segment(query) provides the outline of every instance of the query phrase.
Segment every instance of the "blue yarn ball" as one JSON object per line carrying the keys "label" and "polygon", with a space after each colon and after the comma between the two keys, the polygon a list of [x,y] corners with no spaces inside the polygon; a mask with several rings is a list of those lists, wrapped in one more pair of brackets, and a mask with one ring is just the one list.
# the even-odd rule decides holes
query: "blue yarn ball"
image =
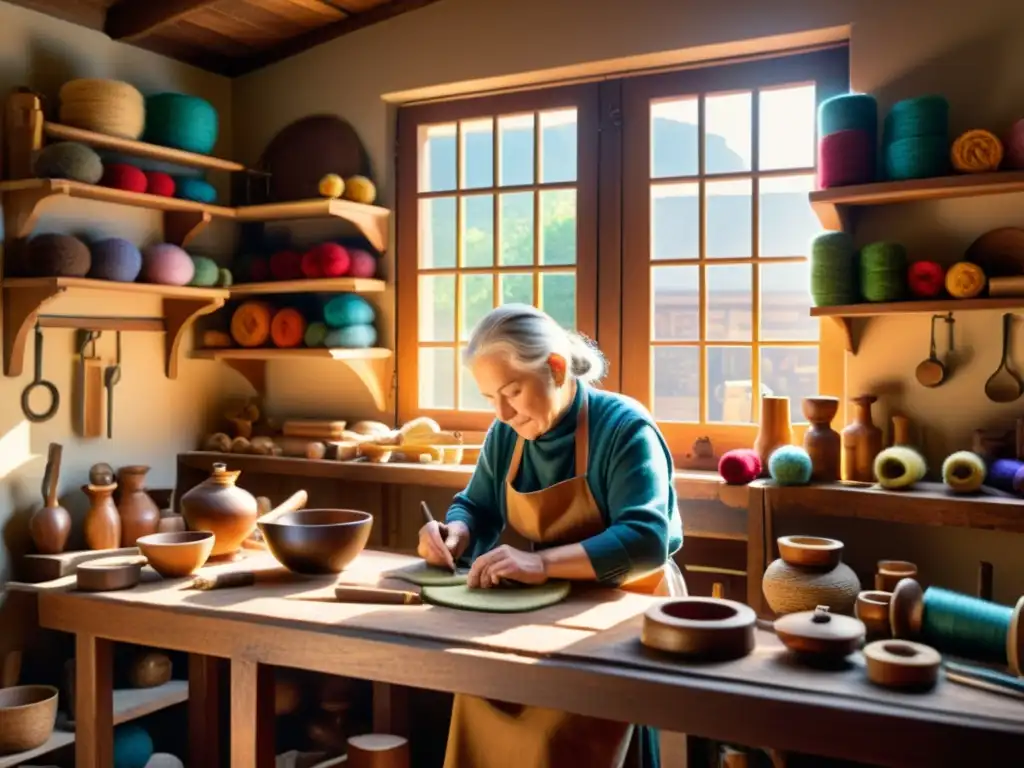
{"label": "blue yarn ball", "polygon": [[116,727],[114,735],[113,756],[113,768],[144,768],[154,751],[154,743],[147,731],[135,724],[127,724]]}
{"label": "blue yarn ball", "polygon": [[210,183],[203,179],[191,177],[175,177],[175,196],[179,198],[206,204],[212,204],[216,202],[217,196],[216,189]]}
{"label": "blue yarn ball", "polygon": [[324,322],[331,328],[341,328],[356,325],[371,325],[375,319],[375,312],[372,306],[361,296],[351,293],[343,293],[334,296],[327,301],[323,311]]}
{"label": "blue yarn ball", "polygon": [[217,110],[208,102],[192,95],[176,93],[162,93],[146,97],[146,121],[144,140],[152,143],[207,155],[212,150],[218,137],[219,126]]}
{"label": "blue yarn ball", "polygon": [[902,100],[892,106],[884,121],[883,132],[883,139],[886,144],[906,139],[927,136],[938,136],[948,143],[950,106],[947,99],[940,95],[926,95]]}
{"label": "blue yarn ball", "polygon": [[870,94],[854,93],[837,95],[823,101],[818,108],[818,116],[819,138],[844,130],[863,130],[873,137],[877,134],[878,115],[876,98]]}
{"label": "blue yarn ball", "polygon": [[323,346],[330,348],[369,348],[374,346],[377,340],[377,331],[373,325],[365,324],[356,324],[330,330],[324,338]]}
{"label": "blue yarn ball", "polygon": [[771,454],[768,464],[770,476],[779,486],[805,485],[809,483],[812,471],[812,466],[809,454],[802,448],[790,445],[780,447]]}
{"label": "blue yarn ball", "polygon": [[128,240],[121,238],[108,238],[96,242],[91,245],[91,264],[88,278],[122,282],[135,282],[142,268],[142,256],[138,247]]}

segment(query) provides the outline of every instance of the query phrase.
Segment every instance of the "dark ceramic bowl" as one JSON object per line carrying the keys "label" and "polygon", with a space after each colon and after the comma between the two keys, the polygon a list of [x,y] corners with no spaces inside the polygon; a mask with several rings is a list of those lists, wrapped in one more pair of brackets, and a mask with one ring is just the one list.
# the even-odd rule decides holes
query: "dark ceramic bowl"
{"label": "dark ceramic bowl", "polygon": [[326,574],[339,573],[360,554],[368,542],[373,522],[372,516],[366,512],[338,509],[307,509],[281,515],[270,522],[256,522],[270,552],[280,563],[293,572],[304,574]]}

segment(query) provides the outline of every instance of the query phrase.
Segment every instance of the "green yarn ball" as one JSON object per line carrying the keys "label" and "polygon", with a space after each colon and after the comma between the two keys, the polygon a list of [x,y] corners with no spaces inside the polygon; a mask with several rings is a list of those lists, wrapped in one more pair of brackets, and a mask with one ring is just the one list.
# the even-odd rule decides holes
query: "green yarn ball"
{"label": "green yarn ball", "polygon": [[219,127],[218,113],[210,103],[203,99],[191,95],[178,93],[159,93],[146,98],[146,120],[144,140],[148,142],[206,155],[212,151],[218,137]]}
{"label": "green yarn ball", "polygon": [[195,267],[195,273],[188,285],[199,287],[211,287],[217,284],[219,276],[219,267],[213,260],[208,257],[202,256],[192,256],[192,260]]}
{"label": "green yarn ball", "polygon": [[906,249],[900,243],[876,242],[865,246],[860,253],[860,284],[861,294],[864,299],[871,302],[897,301],[905,297],[906,291],[907,259]]}
{"label": "green yarn ball", "polygon": [[810,250],[810,292],[815,306],[834,306],[854,303],[858,300],[859,291],[857,271],[857,252],[851,237],[846,232],[826,232],[814,238]]}
{"label": "green yarn ball", "polygon": [[948,144],[950,110],[948,100],[942,95],[926,95],[907,99],[895,103],[885,117],[883,129],[883,141],[887,144],[909,138],[928,136],[939,136]]}
{"label": "green yarn ball", "polygon": [[782,486],[805,485],[809,483],[812,472],[812,465],[810,456],[802,447],[786,445],[778,448],[770,456],[768,463],[769,474],[775,483]]}
{"label": "green yarn ball", "polygon": [[878,111],[876,98],[869,94],[855,93],[838,95],[824,100],[818,108],[818,128],[819,138],[844,130],[858,130],[866,132],[873,137],[877,135]]}
{"label": "green yarn ball", "polygon": [[305,332],[304,339],[305,346],[312,348],[320,347],[324,346],[324,342],[327,334],[327,326],[322,322],[317,321],[308,324]]}

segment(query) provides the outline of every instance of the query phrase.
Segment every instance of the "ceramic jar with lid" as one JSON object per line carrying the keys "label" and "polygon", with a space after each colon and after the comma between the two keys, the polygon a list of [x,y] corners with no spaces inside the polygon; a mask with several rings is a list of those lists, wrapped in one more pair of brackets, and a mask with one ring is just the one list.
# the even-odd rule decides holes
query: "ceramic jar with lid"
{"label": "ceramic jar with lid", "polygon": [[860,582],[854,571],[842,561],[843,543],[833,539],[810,536],[784,536],[777,540],[780,557],[767,567],[762,580],[763,592],[770,608],[778,615],[814,610],[819,606],[825,606],[833,613],[849,615],[853,613],[857,595],[860,590]]}
{"label": "ceramic jar with lid", "polygon": [[181,512],[189,529],[196,531],[209,531],[215,535],[215,543],[210,557],[223,557],[237,554],[243,542],[254,531],[258,514],[258,506],[255,496],[236,485],[240,472],[228,470],[226,464],[216,463],[209,478],[183,494],[180,501]]}

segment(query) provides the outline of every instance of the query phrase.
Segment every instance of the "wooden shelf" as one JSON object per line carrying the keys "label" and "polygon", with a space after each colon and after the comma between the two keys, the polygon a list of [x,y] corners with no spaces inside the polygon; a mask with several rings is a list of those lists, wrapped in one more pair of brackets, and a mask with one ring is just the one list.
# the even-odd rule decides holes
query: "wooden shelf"
{"label": "wooden shelf", "polygon": [[113,151],[132,156],[155,160],[185,167],[232,172],[248,171],[244,165],[236,162],[167,147],[107,135],[83,129],[46,121],[43,126],[44,135],[49,138],[61,141],[74,141],[100,149]]}
{"label": "wooden shelf", "polygon": [[380,348],[359,349],[339,348],[302,348],[288,349],[266,348],[229,348],[225,349],[201,349],[193,351],[193,358],[223,361],[243,375],[258,392],[266,392],[266,363],[275,360],[327,360],[342,361],[358,376],[373,398],[376,406],[382,411],[386,410],[391,389],[393,368],[393,354],[391,350]]}
{"label": "wooden shelf", "polygon": [[365,278],[339,277],[341,278],[329,278],[236,284],[230,288],[231,297],[256,295],[331,292],[375,293],[385,291],[386,285],[384,280]]}
{"label": "wooden shelf", "polygon": [[[165,346],[165,375],[170,379],[177,378],[179,346],[185,333],[196,319],[221,307],[229,295],[227,290],[106,281],[81,278],[11,278],[2,281],[4,356],[4,373],[8,376],[19,376],[23,372],[26,341],[40,311],[60,295],[67,294],[105,292],[112,293],[157,296],[162,298],[163,331],[166,331]],[[77,317],[60,327],[92,328],[88,318]],[[134,320],[126,319],[124,330],[151,330],[134,324]],[[116,329],[108,322],[103,324],[104,329]]]}
{"label": "wooden shelf", "polygon": [[853,213],[855,209],[870,206],[967,197],[1024,192],[1024,172],[998,172],[982,174],[972,174],[903,181],[885,182],[834,188],[809,193],[809,202],[825,229],[850,231],[853,225]]}
{"label": "wooden shelf", "polygon": [[[186,681],[173,680],[165,684],[154,688],[134,689],[118,689],[113,692],[113,725],[117,725],[134,720],[175,705],[186,702],[188,698],[188,685]],[[58,728],[44,745],[36,749],[20,753],[0,756],[0,768],[12,768],[35,758],[73,744],[75,740],[75,733],[71,730],[62,730]]]}
{"label": "wooden shelf", "polygon": [[323,198],[300,201],[240,207],[236,209],[237,220],[244,222],[268,222],[311,218],[334,217],[348,221],[357,227],[375,249],[382,253],[387,250],[390,215],[389,209],[378,206],[362,204],[344,200]]}

